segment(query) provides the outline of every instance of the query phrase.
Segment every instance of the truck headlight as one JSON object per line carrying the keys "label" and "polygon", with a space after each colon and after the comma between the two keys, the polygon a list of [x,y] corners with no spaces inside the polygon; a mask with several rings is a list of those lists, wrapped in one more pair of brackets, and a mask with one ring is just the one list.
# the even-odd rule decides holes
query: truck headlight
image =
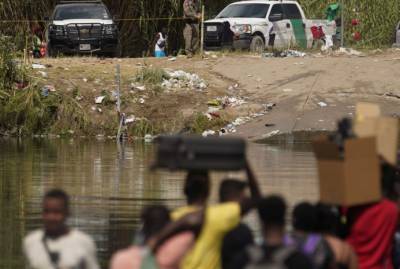
{"label": "truck headlight", "polygon": [[251,34],[252,32],[252,27],[253,26],[245,24],[247,25],[233,25],[232,27],[232,31],[236,34]]}
{"label": "truck headlight", "polygon": [[117,26],[115,24],[111,24],[109,25],[104,25],[104,29],[103,27],[104,33],[106,35],[112,35],[116,34],[117,30]]}
{"label": "truck headlight", "polygon": [[50,34],[53,34],[57,36],[64,36],[65,32],[65,30],[64,26],[60,25],[51,25],[50,24],[49,29]]}

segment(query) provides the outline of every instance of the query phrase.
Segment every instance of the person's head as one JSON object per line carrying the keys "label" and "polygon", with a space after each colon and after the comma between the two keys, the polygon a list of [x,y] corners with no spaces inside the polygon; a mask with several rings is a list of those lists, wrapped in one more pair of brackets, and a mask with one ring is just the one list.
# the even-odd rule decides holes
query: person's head
{"label": "person's head", "polygon": [[340,225],[340,216],[339,212],[336,207],[322,203],[318,203],[315,207],[316,209],[317,221],[318,219],[315,229],[315,231],[320,233],[335,234],[337,233]]}
{"label": "person's head", "polygon": [[43,199],[43,209],[42,216],[45,230],[47,235],[56,235],[60,234],[65,231],[66,225],[66,221],[69,215],[69,196],[63,190],[55,189],[46,193]]}
{"label": "person's head", "polygon": [[258,207],[258,211],[261,222],[263,227],[264,233],[267,233],[271,231],[278,231],[283,232],[285,225],[285,219],[287,207],[285,201],[282,197],[278,196],[268,196],[270,197],[262,198],[259,202]]}
{"label": "person's head", "polygon": [[184,189],[184,193],[187,199],[188,204],[203,204],[207,202],[210,192],[210,183],[209,176],[207,171],[190,171],[186,178]]}
{"label": "person's head", "polygon": [[317,217],[316,210],[315,206],[310,203],[306,202],[305,202],[298,204],[294,209],[292,219],[292,223],[295,230],[299,232],[304,232],[309,233],[315,231],[317,222]]}
{"label": "person's head", "polygon": [[164,36],[168,34],[168,28],[166,27],[162,27],[162,28],[161,32]]}
{"label": "person's head", "polygon": [[238,202],[242,200],[244,198],[247,185],[246,183],[239,180],[231,179],[226,179],[220,184],[219,193],[219,199],[221,203],[228,202]]}
{"label": "person's head", "polygon": [[147,207],[143,210],[141,215],[141,219],[143,226],[142,230],[145,242],[146,242],[159,233],[170,221],[170,213],[168,209],[164,206],[158,205],[160,206],[151,206]]}

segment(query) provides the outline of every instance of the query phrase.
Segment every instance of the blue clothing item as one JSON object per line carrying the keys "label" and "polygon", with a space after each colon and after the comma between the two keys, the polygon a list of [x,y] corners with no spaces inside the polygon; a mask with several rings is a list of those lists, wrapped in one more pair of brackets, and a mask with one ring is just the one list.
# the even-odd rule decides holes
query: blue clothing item
{"label": "blue clothing item", "polygon": [[162,58],[166,57],[166,55],[164,51],[155,51],[155,57],[158,58]]}

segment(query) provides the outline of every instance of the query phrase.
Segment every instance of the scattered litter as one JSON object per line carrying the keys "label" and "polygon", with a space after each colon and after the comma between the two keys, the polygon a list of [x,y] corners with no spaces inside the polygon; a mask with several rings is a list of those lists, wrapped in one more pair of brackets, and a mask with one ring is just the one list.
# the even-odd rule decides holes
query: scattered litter
{"label": "scattered litter", "polygon": [[139,101],[140,104],[144,104],[145,103],[145,99],[144,98],[140,98]]}
{"label": "scattered litter", "polygon": [[291,57],[302,58],[306,56],[307,56],[307,54],[303,52],[294,50],[284,50],[286,51],[271,53],[266,53],[262,54],[262,57],[266,58],[279,57],[277,58],[283,57]]}
{"label": "scattered litter", "polygon": [[362,52],[349,48],[345,48],[341,47],[337,52],[338,54],[342,54],[350,56],[364,57],[365,56]]}
{"label": "scattered litter", "polygon": [[39,74],[44,78],[48,78],[48,74],[46,72],[42,71],[38,71]]}
{"label": "scattered litter", "polygon": [[102,103],[106,97],[107,96],[99,96],[95,98],[95,103],[98,104],[102,104]]}
{"label": "scattered litter", "polygon": [[171,57],[173,58],[170,58],[167,60],[173,62],[177,60],[177,58],[175,57]]}
{"label": "scattered litter", "polygon": [[129,117],[125,119],[125,124],[130,124],[135,122],[136,121],[136,117],[132,115],[132,116]]}
{"label": "scattered litter", "polygon": [[143,85],[138,85],[134,83],[132,83],[131,86],[132,89],[140,91],[145,91],[146,89],[147,88]]}
{"label": "scattered litter", "polygon": [[269,103],[265,105],[267,111],[268,110],[272,110],[275,106],[276,108],[276,104],[274,103]]}
{"label": "scattered litter", "polygon": [[101,113],[103,112],[101,108],[97,108],[97,110],[100,114]]}
{"label": "scattered litter", "polygon": [[325,121],[321,119],[320,121],[319,119],[319,122],[323,122]]}
{"label": "scattered litter", "polygon": [[254,76],[250,74],[246,76],[250,78]]}
{"label": "scattered litter", "polygon": [[266,58],[270,58],[274,57],[274,53],[264,53],[263,52],[262,57]]}
{"label": "scattered litter", "polygon": [[48,89],[44,88],[43,87],[41,93],[43,97],[48,97],[49,93]]}
{"label": "scattered litter", "polygon": [[82,96],[77,96],[74,98],[78,101],[80,101],[84,99],[84,97]]}
{"label": "scattered litter", "polygon": [[207,130],[203,132],[202,135],[204,137],[212,136],[216,135],[216,132],[212,130]]}
{"label": "scattered litter", "polygon": [[280,55],[280,57],[305,57],[307,54],[306,53],[294,50],[287,50],[283,52]]}
{"label": "scattered litter", "polygon": [[269,138],[276,135],[280,133],[280,130],[275,130],[273,131],[272,131],[268,133],[263,135],[262,138]]}
{"label": "scattered litter", "polygon": [[294,90],[292,89],[283,89],[283,92],[292,92]]}
{"label": "scattered litter", "polygon": [[96,111],[97,110],[96,106],[92,106],[91,109],[92,111]]}
{"label": "scattered litter", "polygon": [[42,87],[41,92],[42,96],[44,97],[48,97],[50,92],[54,92],[56,91],[54,87],[55,86],[50,85],[46,85]]}
{"label": "scattered litter", "polygon": [[56,92],[56,90],[54,86],[50,85],[46,85],[42,87],[45,88],[50,92]]}
{"label": "scattered litter", "polygon": [[46,69],[46,66],[41,64],[34,64],[36,63],[32,64],[32,68],[35,69]]}
{"label": "scattered litter", "polygon": [[207,83],[196,74],[189,73],[181,70],[177,70],[179,71],[166,72],[170,78],[168,79],[164,79],[163,84],[162,82],[162,87],[169,89],[174,89],[189,88],[195,90],[201,90],[199,91],[205,90],[207,87]]}
{"label": "scattered litter", "polygon": [[323,102],[319,102],[318,105],[321,107],[327,107],[327,104]]}
{"label": "scattered litter", "polygon": [[207,105],[210,106],[220,106],[221,104],[221,102],[219,100],[215,99],[213,100],[211,100],[207,102]]}
{"label": "scattered litter", "polygon": [[267,123],[266,125],[265,123],[265,127],[273,127],[277,125],[275,124],[271,124]]}
{"label": "scattered litter", "polygon": [[86,78],[81,79],[83,80],[83,82],[87,83],[88,81],[88,79]]}
{"label": "scattered litter", "polygon": [[218,56],[214,54],[211,56],[213,59],[217,59],[218,57]]}
{"label": "scattered litter", "polygon": [[146,143],[151,143],[153,141],[154,137],[151,135],[150,134],[146,134],[144,138],[144,139]]}

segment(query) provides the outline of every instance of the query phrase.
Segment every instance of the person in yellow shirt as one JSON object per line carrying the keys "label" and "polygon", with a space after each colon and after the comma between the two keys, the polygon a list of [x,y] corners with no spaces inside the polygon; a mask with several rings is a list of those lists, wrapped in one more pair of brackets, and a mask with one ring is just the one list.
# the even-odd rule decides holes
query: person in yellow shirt
{"label": "person in yellow shirt", "polygon": [[257,202],[261,197],[261,194],[256,179],[248,163],[246,169],[248,182],[251,193],[251,198],[245,197],[238,202],[229,202],[216,205],[207,206],[210,190],[210,180],[207,171],[192,171],[188,173],[185,183],[184,192],[187,199],[188,205],[178,209],[172,213],[172,219],[178,220],[188,214],[198,211],[203,211],[202,223],[197,240],[194,247],[184,258],[181,265],[181,269],[221,269],[221,253],[222,243],[225,235],[239,224],[241,217],[247,213],[256,206]]}

